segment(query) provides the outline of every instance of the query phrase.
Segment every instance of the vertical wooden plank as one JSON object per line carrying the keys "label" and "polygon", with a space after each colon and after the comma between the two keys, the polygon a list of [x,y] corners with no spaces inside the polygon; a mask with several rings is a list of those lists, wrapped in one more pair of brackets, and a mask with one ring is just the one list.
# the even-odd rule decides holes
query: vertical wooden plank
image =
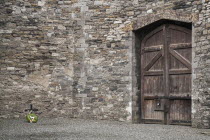
{"label": "vertical wooden plank", "polygon": [[[170,90],[169,95],[177,97],[177,99],[171,100],[170,103],[171,103],[170,108],[170,121],[175,123],[178,124],[186,123],[190,122],[191,118],[191,110],[191,100],[186,100],[182,97],[187,97],[187,93],[190,97],[191,93],[191,74],[182,74],[177,71],[175,74],[169,76],[170,78]],[[189,36],[191,36],[190,30],[183,28],[175,26],[170,26],[171,34],[171,44],[186,43],[191,43],[191,40]],[[190,69],[190,66],[187,67],[181,63],[183,63],[183,61],[171,56],[170,59],[171,64],[170,65],[169,70],[175,69],[179,70],[186,69]],[[189,48],[176,48],[176,52],[185,59],[191,62],[191,48],[187,47]]]}
{"label": "vertical wooden plank", "polygon": [[160,27],[158,28],[147,35],[143,40],[141,46],[141,78],[141,95],[142,101],[141,99],[141,104],[143,108],[142,114],[141,118],[146,121],[147,120],[163,120],[163,112],[156,112],[155,109],[154,99],[146,99],[143,97],[148,96],[155,96],[161,94],[162,84],[161,83],[163,82],[161,77],[163,76],[159,75],[144,75],[144,69],[146,72],[151,71],[155,71],[163,69],[161,68],[162,64],[163,64],[162,59],[157,59],[157,61],[155,61],[146,69],[144,68],[150,64],[155,55],[156,55],[161,51],[157,50],[144,52],[143,50],[144,48],[158,45],[162,45],[162,41],[160,41],[160,38],[162,38],[162,27]]}
{"label": "vertical wooden plank", "polygon": [[[169,40],[170,42],[169,37],[170,37],[169,34],[168,27],[167,23],[164,27],[163,32],[164,36],[163,34],[164,38],[164,83],[165,93],[164,93],[167,98],[169,95]],[[168,111],[169,107],[169,103],[168,99],[164,99],[164,109],[165,107],[164,114],[164,122],[165,124],[169,124],[169,115],[167,111]]]}

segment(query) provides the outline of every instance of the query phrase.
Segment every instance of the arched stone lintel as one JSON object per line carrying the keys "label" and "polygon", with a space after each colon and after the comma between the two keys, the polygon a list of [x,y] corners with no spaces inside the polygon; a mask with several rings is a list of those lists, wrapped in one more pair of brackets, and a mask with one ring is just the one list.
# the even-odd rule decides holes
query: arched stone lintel
{"label": "arched stone lintel", "polygon": [[134,31],[144,27],[148,25],[163,19],[168,20],[178,21],[183,22],[189,23],[196,22],[198,19],[198,15],[197,15],[190,13],[179,12],[172,10],[164,10],[166,11],[162,11],[157,13],[152,14],[148,14],[139,18],[135,21],[133,25],[133,29]]}

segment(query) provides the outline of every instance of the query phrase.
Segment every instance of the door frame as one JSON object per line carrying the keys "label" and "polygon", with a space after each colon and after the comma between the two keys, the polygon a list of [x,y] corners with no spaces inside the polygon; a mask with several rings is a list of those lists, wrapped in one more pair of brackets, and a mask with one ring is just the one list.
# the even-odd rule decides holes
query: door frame
{"label": "door frame", "polygon": [[[138,53],[141,48],[141,45],[139,45],[142,41],[142,40],[148,33],[152,31],[156,28],[163,25],[164,24],[172,24],[191,29],[193,33],[192,24],[193,23],[189,22],[176,21],[172,20],[161,19],[157,21],[143,27],[137,30],[135,30],[131,32],[131,36],[133,47],[131,48],[132,56],[131,60],[132,62],[132,122],[135,123],[144,123],[143,119],[142,118],[142,102],[141,91],[141,87],[139,83],[141,83],[141,73],[139,70],[141,66],[138,64],[141,64],[141,58]],[[193,38],[192,41],[193,43]],[[193,62],[193,57],[192,60]]]}

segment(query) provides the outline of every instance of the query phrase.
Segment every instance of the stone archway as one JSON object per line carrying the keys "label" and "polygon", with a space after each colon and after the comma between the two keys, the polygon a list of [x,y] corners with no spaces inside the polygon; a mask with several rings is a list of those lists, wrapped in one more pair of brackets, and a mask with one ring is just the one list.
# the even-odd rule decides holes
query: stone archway
{"label": "stone archway", "polygon": [[141,100],[139,95],[141,94],[139,84],[141,78],[139,73],[138,70],[141,66],[137,63],[140,59],[140,57],[137,53],[139,49],[140,46],[137,44],[140,44],[141,40],[144,36],[155,28],[165,23],[171,23],[177,25],[179,25],[185,27],[192,27],[192,22],[198,19],[197,18],[197,17],[191,14],[182,13],[178,13],[174,11],[170,10],[166,11],[160,11],[159,13],[153,14],[149,14],[145,16],[140,17],[139,19],[134,22],[133,26],[132,41],[133,39],[132,45],[133,43],[132,52],[132,121],[135,123],[142,123],[141,114]]}

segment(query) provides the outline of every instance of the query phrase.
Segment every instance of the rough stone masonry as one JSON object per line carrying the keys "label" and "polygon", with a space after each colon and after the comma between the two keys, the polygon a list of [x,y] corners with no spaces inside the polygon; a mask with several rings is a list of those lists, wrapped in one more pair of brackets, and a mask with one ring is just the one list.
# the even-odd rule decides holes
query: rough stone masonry
{"label": "rough stone masonry", "polygon": [[210,128],[210,18],[210,0],[98,0],[0,0],[0,118],[17,118],[25,116],[24,110],[32,104],[39,109],[39,115],[45,117],[66,117],[90,119],[101,119],[125,121],[134,121],[139,110],[137,105],[136,98],[139,92],[134,83],[135,75],[132,68],[135,57],[132,51],[132,31],[147,25],[161,19],[165,19],[191,22],[193,27],[193,68],[192,99],[193,103],[192,108],[192,125],[195,127],[206,128]]}

